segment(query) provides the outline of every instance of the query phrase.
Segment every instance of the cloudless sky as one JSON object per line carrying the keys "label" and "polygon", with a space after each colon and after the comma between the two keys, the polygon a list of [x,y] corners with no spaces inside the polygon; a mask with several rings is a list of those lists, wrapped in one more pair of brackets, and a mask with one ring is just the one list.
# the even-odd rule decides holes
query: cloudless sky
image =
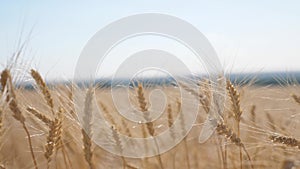
{"label": "cloudless sky", "polygon": [[[163,1],[159,0],[145,1],[141,0],[113,1],[68,1],[70,0],[62,1],[55,0],[49,1],[41,1],[9,0],[0,2],[0,66],[5,66],[6,60],[16,49],[16,44],[19,39],[26,39],[31,29],[33,29],[25,58],[32,61],[33,67],[35,67],[49,78],[71,78],[78,58],[82,49],[89,39],[99,30],[104,26],[120,18],[134,14],[150,12],[169,14],[183,19],[197,27],[210,41],[216,50],[221,61],[224,65],[225,70],[236,72],[243,71],[287,71],[300,70],[300,1],[280,1],[272,0],[240,1],[185,1],[167,0]],[[23,31],[23,35],[19,34]]]}

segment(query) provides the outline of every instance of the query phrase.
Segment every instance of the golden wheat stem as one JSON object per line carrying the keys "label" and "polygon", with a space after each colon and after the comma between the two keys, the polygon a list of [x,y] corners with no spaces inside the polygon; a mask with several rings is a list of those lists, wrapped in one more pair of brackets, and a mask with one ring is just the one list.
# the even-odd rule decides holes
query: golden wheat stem
{"label": "golden wheat stem", "polygon": [[[176,100],[177,106],[177,110],[179,114],[179,118],[181,127],[181,134],[183,137],[186,133],[184,115],[181,109],[182,109],[181,105],[181,101],[178,99]],[[188,149],[186,137],[183,139],[185,151],[185,157],[187,164],[188,169],[190,169],[190,161],[189,163],[190,159],[189,161]]]}
{"label": "golden wheat stem", "polygon": [[[173,121],[172,108],[171,104],[168,104],[167,110],[168,122],[168,126],[170,130],[170,135],[173,140],[175,140],[176,137],[175,132],[173,129],[174,128],[171,128],[173,124]],[[172,159],[173,168],[175,168],[175,154]]]}
{"label": "golden wheat stem", "polygon": [[[28,142],[30,150],[34,165],[35,169],[38,169],[37,164],[32,145],[31,137],[28,129],[26,126],[25,122],[25,118],[22,113],[18,105],[15,92],[14,91],[13,83],[12,82],[12,78],[9,70],[7,69],[5,69],[1,74],[1,84],[6,86],[2,86],[3,88],[7,87],[9,89],[8,91],[9,93],[6,100],[7,101],[9,105],[9,109],[13,112],[13,117],[22,124],[22,126],[28,138]],[[8,85],[7,83],[8,81]],[[7,82],[4,82],[5,81]]]}
{"label": "golden wheat stem", "polygon": [[[227,80],[227,84],[226,87],[229,94],[230,99],[232,103],[233,113],[236,122],[237,128],[237,136],[240,137],[240,124],[242,112],[240,105],[240,95],[238,91],[235,87],[230,81],[231,80]],[[240,151],[239,156],[240,154],[240,168],[242,169],[243,167],[242,161],[243,163],[242,154],[241,148],[240,146]]]}
{"label": "golden wheat stem", "polygon": [[227,143],[226,145],[227,140],[225,141],[224,152],[224,168],[227,169],[227,160],[228,154]]}
{"label": "golden wheat stem", "polygon": [[252,169],[253,167],[250,155],[249,154],[241,140],[237,135],[237,134],[233,132],[233,130],[229,128],[223,123],[218,123],[216,130],[219,135],[223,135],[226,139],[230,141],[236,145],[242,148],[246,155],[250,163],[251,167]]}
{"label": "golden wheat stem", "polygon": [[26,134],[28,138],[28,141],[31,154],[35,168],[38,169],[37,164],[37,160],[36,162],[35,156],[33,150],[32,141],[31,140],[29,131],[26,126],[24,122],[22,125],[24,130],[25,130]]}
{"label": "golden wheat stem", "polygon": [[67,168],[73,168],[67,152],[66,153],[65,147],[62,136],[63,130],[63,119],[64,121],[63,116],[64,118],[63,113],[66,111],[61,107],[59,107],[59,108],[56,119],[60,122],[58,122],[57,133],[57,137],[55,145],[56,151],[57,149],[56,154],[60,148],[61,148],[61,149],[63,156],[64,162]]}

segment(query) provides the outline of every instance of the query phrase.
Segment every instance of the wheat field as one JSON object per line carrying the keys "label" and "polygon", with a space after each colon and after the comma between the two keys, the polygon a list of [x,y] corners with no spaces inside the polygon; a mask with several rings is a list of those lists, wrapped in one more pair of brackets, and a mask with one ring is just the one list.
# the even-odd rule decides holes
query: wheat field
{"label": "wheat field", "polygon": [[[141,138],[152,137],[171,127],[175,118],[180,118],[181,104],[177,88],[173,86],[159,86],[166,96],[167,103],[162,114],[158,120],[142,124],[137,124],[122,117],[114,105],[110,89],[100,87],[80,88],[86,94],[82,109],[85,113],[83,125],[79,123],[73,97],[75,85],[48,85],[38,71],[32,69],[27,72],[28,78],[34,85],[34,89],[26,89],[16,83],[18,75],[8,68],[1,72],[0,128],[1,140],[0,168],[15,169],[39,168],[78,169],[87,168],[92,169],[111,168],[132,169],[136,168],[149,169],[171,169],[175,168],[182,169],[222,168],[226,169],[235,168],[254,168],[258,169],[269,168],[291,169],[300,167],[300,136],[298,130],[300,117],[300,86],[292,84],[281,86],[269,86],[239,85],[226,80],[226,99],[223,112],[223,121],[218,121],[214,134],[204,143],[197,142],[199,135],[209,111],[212,93],[209,81],[205,80],[201,81],[198,96],[191,91],[188,92],[199,102],[198,116],[191,130],[178,145],[166,152],[153,157],[139,158],[131,158],[115,155],[105,150],[95,143],[89,136],[94,135],[99,136],[93,128],[94,124],[90,117],[91,103],[93,99],[111,126],[111,131],[106,135],[112,135],[111,140],[117,149],[122,151],[124,143],[119,137],[120,133],[128,136]],[[132,88],[130,96],[133,106],[146,114],[149,107],[149,93],[152,89],[140,83]],[[154,104],[160,104],[162,100],[156,99]],[[189,114],[188,109],[182,114]],[[182,131],[172,131],[177,134]]]}

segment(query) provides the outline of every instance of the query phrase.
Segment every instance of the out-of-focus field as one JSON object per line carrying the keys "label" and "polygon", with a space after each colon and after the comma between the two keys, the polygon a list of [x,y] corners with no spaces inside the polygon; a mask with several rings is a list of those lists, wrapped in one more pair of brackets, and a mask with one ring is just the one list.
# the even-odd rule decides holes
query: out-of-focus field
{"label": "out-of-focus field", "polygon": [[[300,104],[293,99],[292,94],[300,95],[300,86],[270,87],[256,86],[248,87],[236,87],[240,95],[242,113],[240,127],[240,138],[251,158],[251,162],[254,168],[278,168],[287,169],[300,167],[300,147],[285,145],[279,142],[271,142],[270,135],[288,136],[300,140]],[[24,115],[31,137],[33,150],[37,160],[38,168],[47,168],[47,162],[50,168],[72,168],[77,169],[90,168],[85,157],[83,138],[81,128],[77,120],[70,88],[61,85],[50,90],[54,103],[55,113],[59,107],[64,109],[62,120],[62,132],[61,136],[62,144],[55,148],[50,161],[45,158],[45,151],[49,129],[43,122],[26,110],[29,106],[34,108],[44,115],[50,118],[54,117],[41,92],[35,90],[15,89],[19,107]],[[215,133],[209,140],[202,144],[198,143],[198,137],[207,115],[199,102],[199,110],[198,117],[193,128],[182,142],[168,152],[161,154],[164,169],[176,168],[180,169],[187,168],[240,168],[240,148],[222,135]],[[2,94],[2,102],[1,109],[3,113],[2,122],[1,147],[0,162],[3,168],[12,169],[19,169],[34,168],[28,145],[28,140],[21,124],[12,117],[13,115]],[[138,159],[124,158],[111,154],[92,142],[92,162],[93,168],[160,168],[157,157]],[[111,125],[114,125],[119,133],[128,134],[124,125],[124,121],[132,137],[142,137],[142,125],[126,120],[119,114],[114,106],[110,91],[106,89],[95,89],[95,100],[100,109]],[[177,99],[181,99],[178,88],[160,87],[166,97],[153,99],[150,104],[162,104],[164,98],[171,107],[174,118],[178,116],[177,105]],[[155,135],[168,129],[168,105],[165,105],[164,113],[154,123]],[[236,132],[237,131],[234,120],[230,100],[227,96],[224,113],[226,124]],[[136,90],[132,89],[129,96],[133,106],[139,109],[139,103],[136,96]],[[242,151],[242,162],[243,168],[251,168],[250,164],[244,151]],[[144,89],[146,101],[149,105],[149,89]],[[189,110],[185,110],[184,114],[188,114]],[[95,136],[98,131],[92,131]],[[102,108],[107,107],[106,113]]]}

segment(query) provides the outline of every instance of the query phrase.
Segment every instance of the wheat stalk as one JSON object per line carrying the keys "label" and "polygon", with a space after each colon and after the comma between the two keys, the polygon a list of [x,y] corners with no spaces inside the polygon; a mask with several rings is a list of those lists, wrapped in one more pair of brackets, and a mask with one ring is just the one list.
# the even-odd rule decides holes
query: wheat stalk
{"label": "wheat stalk", "polygon": [[7,101],[9,105],[9,109],[13,112],[13,117],[22,124],[22,126],[28,138],[28,142],[30,150],[34,165],[35,169],[38,169],[37,164],[37,163],[33,150],[31,138],[29,131],[25,123],[25,118],[23,115],[21,110],[18,105],[15,92],[14,93],[14,88],[12,82],[12,78],[8,69],[5,69],[1,74],[1,84],[6,86],[2,86],[3,88],[7,87],[9,89],[8,91],[9,93],[6,100]]}
{"label": "wheat stalk", "polygon": [[[184,136],[185,136],[186,132],[186,127],[185,129],[186,123],[185,125],[184,115],[182,111],[181,102],[178,98],[176,101],[177,105],[177,110],[179,114],[179,118],[181,127],[181,135]],[[190,165],[188,151],[188,147],[186,137],[184,137],[183,142],[184,142],[185,154],[185,159],[187,163],[188,169],[190,169]]]}
{"label": "wheat stalk", "polygon": [[[231,80],[227,80],[226,87],[227,90],[230,98],[232,107],[233,115],[235,119],[237,127],[237,137],[240,137],[240,124],[242,112],[240,105],[240,95],[238,91],[235,87],[230,81]],[[242,169],[243,166],[242,161],[243,161],[242,157],[241,146],[240,148],[240,168]]]}
{"label": "wheat stalk", "polygon": [[[46,124],[49,128],[49,132],[47,138],[47,142],[45,146],[45,151],[44,156],[46,157],[47,161],[47,165],[48,169],[50,167],[51,157],[55,149],[57,153],[60,148],[62,148],[62,149],[65,165],[71,168],[72,168],[71,163],[66,153],[62,139],[62,129],[63,115],[64,109],[61,107],[59,107],[57,115],[54,111],[54,102],[49,89],[42,77],[36,70],[31,69],[31,75],[35,81],[40,90],[41,90],[45,100],[51,111],[54,116],[54,120],[53,120],[46,116],[41,114],[37,110],[32,108],[33,107],[28,107],[27,110],[28,111]],[[54,140],[54,143],[50,142]]]}
{"label": "wheat stalk", "polygon": [[[176,134],[174,130],[174,128],[171,128],[173,124],[174,119],[173,118],[172,112],[172,108],[171,104],[168,104],[167,110],[168,122],[168,127],[170,130],[170,135],[173,140],[177,139],[176,138]],[[172,161],[173,161],[172,165],[173,163],[173,168],[175,168],[175,156],[174,154]]]}
{"label": "wheat stalk", "polygon": [[[161,157],[161,155],[159,153],[159,147],[157,141],[154,137],[155,129],[154,130],[154,125],[150,118],[150,112],[148,110],[147,103],[145,98],[144,91],[143,87],[141,83],[138,83],[137,93],[138,103],[139,101],[139,106],[140,110],[144,113],[144,118],[147,122],[146,121],[146,126],[149,134],[154,138],[154,140],[158,154],[157,156],[159,163],[161,169],[163,169],[163,163]],[[144,138],[146,134],[143,128]]]}
{"label": "wheat stalk", "polygon": [[253,166],[251,162],[251,158],[249,154],[241,140],[237,135],[237,134],[233,132],[233,130],[229,128],[223,123],[218,123],[217,128],[216,126],[216,130],[219,135],[223,135],[226,139],[238,146],[242,148],[246,154],[248,159],[249,160],[251,164],[251,168],[253,168]]}

